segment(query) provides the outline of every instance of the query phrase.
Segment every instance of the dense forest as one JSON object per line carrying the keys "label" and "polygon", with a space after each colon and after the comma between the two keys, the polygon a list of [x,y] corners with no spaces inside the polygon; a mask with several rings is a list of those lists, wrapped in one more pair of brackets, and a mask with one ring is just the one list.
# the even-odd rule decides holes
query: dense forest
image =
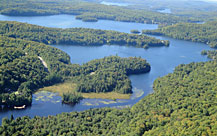
{"label": "dense forest", "polygon": [[[0,52],[1,56],[0,67],[0,89],[1,93],[0,98],[1,102],[0,104],[10,107],[24,105],[31,105],[31,95],[36,89],[40,87],[52,85],[69,79],[77,84],[77,92],[86,92],[86,93],[95,91],[96,93],[101,92],[109,92],[114,91],[120,93],[132,93],[131,83],[127,75],[141,73],[150,72],[150,65],[144,59],[138,58],[121,58],[117,56],[111,56],[96,60],[91,61],[82,65],[75,64],[71,64],[69,56],[65,53],[60,50],[50,46],[41,43],[19,39],[20,38],[12,38],[4,36],[0,36]],[[39,58],[40,57],[47,63],[47,69]],[[69,96],[62,99],[67,101],[72,96],[69,91]],[[79,93],[76,93],[75,100],[77,100]]]}
{"label": "dense forest", "polygon": [[27,86],[31,84],[31,87],[39,85],[41,85],[47,74],[44,67],[41,62],[37,57],[31,56],[26,56],[24,52],[21,50],[16,49],[12,48],[0,48],[1,59],[0,70],[0,78],[1,76],[0,83],[0,105],[5,104],[3,105],[8,105],[12,106],[17,105],[24,105],[22,104],[30,105],[31,103],[31,92],[30,87]]}
{"label": "dense forest", "polygon": [[11,135],[66,135],[70,136],[77,135],[127,135],[131,136],[136,135],[217,135],[217,117],[217,104],[216,106],[217,84],[216,80],[217,74],[217,60],[212,61],[187,64],[182,64],[175,68],[174,72],[158,79],[154,83],[154,93],[150,94],[144,98],[138,103],[131,108],[119,109],[104,108],[98,109],[92,109],[80,112],[62,113],[55,116],[41,117],[37,116],[33,118],[26,117],[19,117],[14,119],[12,115],[9,119],[6,118],[2,120],[2,125],[0,128],[0,134],[4,136]]}
{"label": "dense forest", "polygon": [[[210,0],[162,0],[132,0],[119,0],[118,2],[129,3],[128,9],[129,8],[140,9],[154,11],[158,12],[162,11],[166,9],[166,10],[171,11],[167,14],[172,14],[177,16],[181,16],[190,17],[196,18],[202,21],[212,21],[217,19],[217,13],[216,15],[217,9],[217,5]],[[88,1],[100,2],[103,0],[85,0]],[[108,0],[111,1],[116,2],[115,0]]]}
{"label": "dense forest", "polygon": [[204,50],[200,53],[203,55],[207,55],[208,58],[216,60],[214,59],[217,59],[217,50],[207,50],[209,51]]}
{"label": "dense forest", "polygon": [[185,23],[181,23],[173,25],[160,28],[156,30],[144,30],[143,33],[145,34],[164,35],[174,38],[178,39],[187,40],[195,42],[201,42],[207,44],[211,47],[216,48],[217,46],[217,21],[212,21],[214,22],[208,22],[203,24]]}
{"label": "dense forest", "polygon": [[149,64],[144,59],[140,58],[133,57],[127,58],[121,58],[117,56],[109,56],[111,57],[106,57],[102,59],[99,59],[91,61],[81,66],[83,70],[81,71],[84,71],[89,74],[84,75],[86,76],[79,76],[77,80],[77,91],[80,92],[87,93],[92,92],[96,93],[105,92],[112,92],[110,91],[121,93],[123,94],[132,93],[132,89],[131,82],[127,75],[143,73],[149,72],[151,68]]}
{"label": "dense forest", "polygon": [[77,45],[91,45],[93,46],[107,44],[112,45],[110,44],[121,45],[128,45],[137,47],[146,48],[153,46],[169,46],[169,41],[161,40],[143,35],[139,35],[123,33],[114,31],[99,30],[95,29],[81,28],[72,28],[66,29],[54,28],[50,28],[33,25],[28,24],[24,23],[5,21],[0,21],[0,34],[3,35],[14,38],[19,38],[23,39],[28,40],[45,43],[46,44],[56,44]]}
{"label": "dense forest", "polygon": [[80,102],[80,100],[84,99],[83,98],[81,94],[80,93],[72,92],[74,93],[70,92],[66,92],[68,93],[64,93],[62,97],[63,97],[62,100],[63,103],[68,104],[74,105]]}
{"label": "dense forest", "polygon": [[[61,82],[61,78],[55,72],[59,71],[54,68],[59,66],[52,67],[55,63],[59,63],[60,66],[64,61],[68,64],[69,57],[63,52],[52,47],[49,47],[46,45],[34,42],[0,36],[0,52],[1,56],[0,67],[0,76],[1,74],[0,83],[0,104],[2,104],[9,107],[25,105],[31,105],[32,96],[32,92],[36,89],[45,85],[51,85],[57,82]],[[43,65],[42,61],[38,58],[39,56],[45,59],[48,64],[48,69]]]}
{"label": "dense forest", "polygon": [[[62,51],[49,45],[57,44],[89,46],[112,45],[123,45],[143,48],[165,46],[169,46],[169,41],[161,40],[143,35],[146,34],[165,35],[173,38],[208,44],[210,47],[217,48],[217,21],[207,22],[203,24],[197,24],[191,23],[203,20],[214,20],[217,18],[216,11],[216,6],[206,4],[199,5],[204,2],[186,2],[190,5],[179,5],[180,2],[172,2],[168,4],[162,1],[157,4],[155,0],[150,1],[134,0],[137,5],[125,7],[111,6],[86,2],[78,0],[0,0],[0,14],[12,16],[35,16],[65,14],[75,15],[77,19],[90,22],[95,22],[101,19],[142,23],[159,24],[160,28],[156,30],[143,30],[142,34],[137,30],[130,30],[134,34],[129,34],[113,31],[101,30],[82,28],[74,28],[64,29],[43,27],[24,23],[4,21],[0,21],[0,110],[3,108],[12,108],[30,106],[32,102],[32,95],[37,89],[56,84],[60,85],[67,83],[74,86],[74,90],[62,93],[62,103],[74,105],[84,98],[81,93],[102,93],[107,94],[111,92],[122,94],[131,94],[133,90],[128,75],[150,72],[151,68],[150,64],[145,60],[140,57],[136,57],[122,58],[118,56],[108,56],[103,58],[90,61],[81,65],[77,64],[71,64],[69,55]],[[15,118],[12,114],[10,118],[3,118],[0,128],[0,135],[5,136],[17,135],[20,136],[54,136],[59,135],[63,136],[90,135],[126,136],[179,135],[186,136],[190,135],[217,136],[217,50],[204,51],[200,54],[205,55],[212,60],[205,62],[182,64],[176,67],[173,72],[163,77],[159,77],[154,81],[153,88],[153,93],[147,95],[130,108],[100,108],[77,112],[63,113],[54,116],[49,115],[45,117],[36,116],[32,118],[26,116]],[[155,11],[164,9],[166,7],[170,8],[174,13],[159,13]],[[101,0],[85,0],[88,1],[94,1],[101,2]],[[133,0],[121,0],[126,2],[130,2]],[[155,4],[153,7],[148,4]]]}
{"label": "dense forest", "polygon": [[35,16],[48,15],[65,14],[69,14],[76,15],[77,20],[78,19],[82,19],[84,21],[96,21],[99,19],[103,19],[119,21],[132,22],[143,23],[156,24],[172,24],[180,22],[194,22],[198,21],[197,19],[184,17],[182,16],[178,16],[166,14],[145,10],[134,10],[127,8],[119,7],[115,6],[101,5],[103,4],[90,3],[79,0],[38,0],[1,0],[0,3],[0,13],[5,15],[16,16]]}

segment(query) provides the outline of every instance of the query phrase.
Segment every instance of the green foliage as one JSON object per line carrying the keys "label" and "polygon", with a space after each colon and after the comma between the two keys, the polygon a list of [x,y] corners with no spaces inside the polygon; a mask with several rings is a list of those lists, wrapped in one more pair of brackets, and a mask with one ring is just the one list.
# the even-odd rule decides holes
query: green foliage
{"label": "green foliage", "polygon": [[[217,4],[207,1],[187,0],[145,0],[134,0],[132,5],[130,5],[131,8],[142,9],[147,10],[148,9],[152,11],[157,11],[161,10],[170,9],[171,13],[169,14],[171,14],[182,17],[195,18],[199,20],[201,21],[199,22],[206,21],[212,21],[217,19],[217,13],[216,15],[217,9]],[[132,3],[132,0],[120,0],[117,2],[121,2]],[[98,0],[90,0],[93,1],[100,1]]]}
{"label": "green foliage", "polygon": [[[21,105],[28,101],[27,105],[31,105],[31,95],[34,90],[40,87],[52,85],[60,82],[63,80],[69,79],[78,84],[77,92],[109,92],[114,91],[120,93],[132,93],[131,83],[127,75],[141,73],[150,72],[150,65],[144,60],[140,58],[122,58],[115,56],[106,57],[102,59],[96,60],[91,61],[83,65],[73,64],[70,63],[70,59],[68,55],[60,50],[44,44],[36,42],[23,40],[16,38],[16,39],[3,36],[0,36],[0,52],[1,56],[0,67],[0,91],[4,102],[0,103],[8,106]],[[38,56],[40,56],[47,64],[48,69],[44,66]],[[14,101],[21,101],[18,103]]]}
{"label": "green foliage", "polygon": [[[20,53],[17,51],[21,51],[23,55],[26,54],[26,56],[39,56],[43,58],[43,60],[47,63],[49,72],[51,73],[55,73],[61,70],[59,69],[64,66],[62,65],[66,65],[70,63],[70,58],[67,54],[60,50],[55,48],[41,43],[30,41],[24,40],[17,38],[11,38],[4,36],[0,36],[0,48],[4,53],[5,48],[9,50],[10,52],[9,53],[13,56],[17,54],[15,54],[13,55],[13,50],[15,50],[15,52]],[[2,56],[2,60],[4,60],[3,58]],[[21,54],[20,56],[22,56]],[[64,71],[64,68],[63,69]]]}
{"label": "green foliage", "polygon": [[[31,104],[31,93],[30,88],[38,87],[38,85],[44,84],[43,79],[48,75],[44,67],[41,62],[37,57],[25,55],[25,54],[22,50],[18,49],[2,47],[0,49],[1,58],[0,67],[0,96],[2,100],[0,103],[9,106],[19,105],[23,105],[25,102],[27,106]],[[26,83],[30,84],[28,88]]]}
{"label": "green foliage", "polygon": [[20,57],[25,56],[25,53],[22,51],[17,49],[11,48],[0,48],[0,65],[7,64],[5,63],[11,62],[15,59],[19,58]]}
{"label": "green foliage", "polygon": [[31,80],[37,84],[42,84],[39,82],[43,80],[42,79],[46,77],[47,73],[45,70],[44,66],[42,65],[40,60],[36,57],[32,57],[26,56],[27,57],[22,57],[18,59],[13,60],[13,62],[10,62],[6,64],[0,66],[1,80],[4,84],[5,85],[0,86],[1,90],[3,90],[3,88],[7,88],[7,90],[16,91],[21,84],[22,82],[26,82]]}
{"label": "green foliage", "polygon": [[23,23],[13,22],[4,21],[0,21],[0,34],[10,37],[15,38],[19,38],[43,43],[48,44],[56,44],[77,45],[94,45],[92,46],[107,44],[112,45],[110,44],[116,45],[114,44],[121,45],[129,45],[137,47],[144,47],[142,46],[146,45],[149,47],[154,46],[167,46],[169,45],[169,41],[159,40],[155,38],[149,37],[144,35],[140,35],[130,34],[113,31],[100,30],[83,28],[74,28],[66,29],[50,28],[42,27]]}
{"label": "green foliage", "polygon": [[208,58],[216,60],[214,59],[217,59],[217,50],[207,50],[209,51],[204,50],[200,53],[203,55],[207,55]]}
{"label": "green foliage", "polygon": [[[87,18],[82,18],[82,21],[87,22],[95,22],[99,21],[95,18],[91,17],[85,17]],[[78,19],[78,18],[77,17],[77,19]]]}
{"label": "green foliage", "polygon": [[127,75],[143,73],[149,72],[150,70],[150,65],[144,59],[140,58],[133,57],[127,58],[121,58],[117,56],[109,56],[111,57],[106,57],[102,59],[99,59],[91,61],[81,66],[82,71],[85,76],[81,75],[78,79],[77,84],[77,91],[80,92],[86,93],[93,92],[97,93],[102,92],[116,92],[124,94],[128,93],[132,93],[132,89],[131,82],[128,77]]}
{"label": "green foliage", "polygon": [[[173,73],[161,78],[158,78],[154,83],[154,88],[155,92],[141,101],[132,108],[132,111],[136,113],[140,113],[132,120],[130,125],[134,127],[133,131],[137,129],[136,125],[149,125],[152,129],[149,131],[147,131],[141,127],[139,133],[144,133],[144,135],[202,135],[202,133],[206,133],[209,135],[216,135],[215,127],[216,125],[216,118],[217,114],[216,105],[217,84],[216,80],[217,74],[217,61],[208,61],[210,62],[193,63],[186,65],[180,65],[176,67],[174,73]],[[144,119],[141,121],[139,120]]]}
{"label": "green foliage", "polygon": [[217,130],[217,104],[216,106],[217,98],[217,84],[216,80],[217,74],[217,60],[198,63],[193,63],[185,65],[183,64],[176,67],[174,72],[158,79],[154,83],[154,93],[151,94],[142,99],[139,103],[135,104],[132,108],[120,109],[105,108],[97,109],[92,109],[80,112],[62,113],[55,116],[41,117],[35,117],[31,119],[27,117],[18,118],[14,120],[6,119],[6,118],[2,120],[2,125],[0,128],[0,134],[3,135],[46,135],[125,135],[129,136],[138,135],[217,135],[216,128]]}
{"label": "green foliage", "polygon": [[[59,70],[55,68],[58,68],[60,64],[61,66],[65,65],[69,63],[69,56],[63,52],[57,49],[44,44],[37,43],[35,42],[18,39],[10,38],[4,36],[0,36],[0,52],[1,56],[0,67],[0,105],[4,105],[9,107],[27,105],[31,105],[32,99],[32,94],[34,90],[45,85],[51,85],[55,83],[61,82],[63,77],[60,77],[58,73]],[[48,71],[42,63],[38,56],[41,56],[48,64]],[[55,66],[56,62],[59,64]]]}
{"label": "green foliage", "polygon": [[138,30],[131,30],[131,33],[135,34],[139,34],[141,32]]}
{"label": "green foliage", "polygon": [[72,92],[74,93],[69,92],[67,93],[63,93],[62,103],[63,101],[63,103],[75,105],[76,103],[80,103],[78,102],[83,99],[82,95],[79,93]]}
{"label": "green foliage", "polygon": [[96,21],[99,19],[104,19],[111,20],[129,22],[146,23],[157,24],[155,23],[164,24],[171,24],[181,22],[189,22],[196,21],[196,20],[191,18],[181,17],[173,15],[163,14],[161,13],[144,10],[134,10],[127,8],[97,4],[76,0],[40,0],[19,0],[21,1],[13,0],[1,0],[0,3],[0,13],[5,15],[18,16],[39,16],[43,15],[66,14],[71,14],[76,15],[76,19],[81,19],[85,21],[92,21]]}
{"label": "green foliage", "polygon": [[181,23],[165,27],[155,30],[145,30],[142,32],[148,34],[161,35],[165,35],[174,38],[178,39],[187,40],[195,42],[199,42],[207,44],[211,47],[216,48],[217,46],[217,22],[215,21],[213,22],[208,22],[204,24],[183,23]]}

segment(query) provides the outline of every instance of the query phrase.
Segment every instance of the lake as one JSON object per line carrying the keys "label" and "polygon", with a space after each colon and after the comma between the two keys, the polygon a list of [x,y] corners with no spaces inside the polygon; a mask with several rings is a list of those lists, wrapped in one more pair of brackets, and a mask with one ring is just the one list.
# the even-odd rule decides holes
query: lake
{"label": "lake", "polygon": [[128,6],[132,4],[127,3],[115,2],[111,2],[103,1],[99,3],[102,4],[107,5],[120,6]]}
{"label": "lake", "polygon": [[159,28],[157,24],[148,24],[136,23],[122,22],[106,20],[100,20],[97,22],[83,22],[82,20],[78,20],[72,15],[56,15],[48,16],[26,17],[8,16],[0,15],[0,20],[3,21],[15,21],[32,24],[48,27],[63,28],[81,27],[86,28],[100,29],[107,30],[113,30],[128,33],[130,33],[130,30],[135,29],[140,30],[147,29],[151,30]]}
{"label": "lake", "polygon": [[[139,56],[147,60],[151,65],[151,71],[145,74],[135,75],[130,76],[131,82],[132,80],[133,92],[134,92],[130,100],[120,100],[112,101],[114,100],[92,99],[84,99],[78,104],[74,106],[66,105],[61,103],[61,97],[54,93],[46,92],[45,91],[39,92],[33,95],[33,99],[32,106],[26,109],[22,110],[0,110],[0,118],[9,117],[12,113],[16,119],[16,117],[28,116],[32,117],[37,116],[42,116],[55,115],[63,112],[80,111],[86,110],[91,108],[112,107],[120,108],[132,106],[145,96],[153,92],[152,88],[153,82],[156,78],[161,77],[169,73],[173,72],[174,68],[180,64],[187,64],[193,62],[208,61],[209,59],[205,56],[201,56],[200,53],[203,50],[207,50],[211,49],[208,45],[186,41],[174,39],[162,36],[153,36],[163,40],[170,40],[170,47],[158,47],[146,49],[123,46],[113,45],[106,45],[94,47],[86,46],[55,45],[51,45],[64,51],[70,55],[72,63],[82,64],[91,60],[106,57],[104,56],[117,55],[123,57]],[[91,22],[83,22],[79,20],[75,20],[74,16],[68,15],[43,16],[41,17],[9,17],[0,15],[0,20],[11,20],[15,21],[26,22],[43,26],[63,28],[76,27],[81,27],[101,29],[110,30],[115,30],[123,32],[128,32],[132,29],[136,29],[140,30],[145,29],[156,29],[157,25],[142,24],[121,22],[109,21],[104,20],[96,22],[96,24]]]}
{"label": "lake", "polygon": [[172,13],[171,10],[172,9],[164,8],[166,9],[157,10],[157,12],[164,13],[168,13],[168,14]]}

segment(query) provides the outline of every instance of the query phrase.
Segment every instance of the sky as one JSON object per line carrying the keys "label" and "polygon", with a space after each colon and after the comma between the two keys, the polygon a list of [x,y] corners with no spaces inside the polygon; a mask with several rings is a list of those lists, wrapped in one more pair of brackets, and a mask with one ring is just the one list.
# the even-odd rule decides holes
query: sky
{"label": "sky", "polygon": [[204,1],[208,1],[217,2],[217,0],[201,0]]}

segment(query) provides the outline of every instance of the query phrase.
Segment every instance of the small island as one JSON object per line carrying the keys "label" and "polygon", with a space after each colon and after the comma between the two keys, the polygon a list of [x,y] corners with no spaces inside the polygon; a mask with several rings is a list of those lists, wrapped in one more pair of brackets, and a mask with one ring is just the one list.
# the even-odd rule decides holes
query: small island
{"label": "small island", "polygon": [[73,91],[73,93],[69,92],[68,93],[64,93],[62,97],[62,102],[66,104],[69,104],[74,105],[80,102],[80,99],[81,101],[83,99],[82,95],[78,93],[74,93]]}
{"label": "small island", "polygon": [[134,29],[130,31],[131,33],[135,34],[139,34],[142,33],[138,30]]}

